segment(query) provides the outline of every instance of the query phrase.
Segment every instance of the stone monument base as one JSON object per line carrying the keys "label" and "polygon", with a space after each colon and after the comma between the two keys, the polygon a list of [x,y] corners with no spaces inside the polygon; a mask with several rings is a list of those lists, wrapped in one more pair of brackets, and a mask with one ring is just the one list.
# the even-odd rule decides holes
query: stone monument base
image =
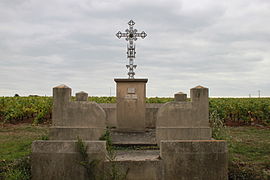
{"label": "stone monument base", "polygon": [[145,121],[146,108],[145,104],[146,96],[146,84],[148,80],[149,79],[114,79],[117,84],[116,83],[117,99],[116,111],[117,123],[117,129],[120,131],[132,131],[136,132],[141,131],[145,131],[146,124]]}
{"label": "stone monument base", "polygon": [[[47,141],[34,141],[32,145],[31,166],[32,179],[35,180],[84,180],[89,179],[86,170],[80,163],[83,160],[76,145],[76,141],[68,140],[55,141],[49,140]],[[98,160],[102,163],[99,165],[103,166],[103,160],[105,160],[106,146],[106,141],[83,141],[87,147],[87,153],[89,157],[89,161],[94,160]],[[102,169],[102,167],[98,167],[96,168]]]}
{"label": "stone monument base", "polygon": [[[209,140],[166,140],[160,142],[160,150],[137,150],[125,151],[117,150],[114,160],[106,160],[106,141],[83,141],[87,146],[87,153],[89,157],[89,162],[96,159],[99,163],[96,169],[91,169],[97,177],[101,177],[112,170],[113,166],[117,167],[117,171],[122,175],[126,176],[126,180],[170,180],[189,179],[228,180],[228,153],[227,146],[225,141]],[[84,180],[91,179],[87,173],[86,168],[81,164],[82,158],[75,141],[60,140],[36,141],[32,143],[32,180],[74,180]],[[112,177],[108,175],[108,180]]]}

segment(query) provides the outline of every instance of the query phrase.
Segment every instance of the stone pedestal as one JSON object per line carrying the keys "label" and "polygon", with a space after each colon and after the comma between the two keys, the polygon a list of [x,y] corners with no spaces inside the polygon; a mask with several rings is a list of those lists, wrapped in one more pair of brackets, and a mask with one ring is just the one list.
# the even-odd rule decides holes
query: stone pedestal
{"label": "stone pedestal", "polygon": [[128,131],[144,131],[145,129],[145,110],[146,88],[146,84],[148,80],[149,79],[114,79],[117,84],[117,107],[116,105],[117,113],[117,127],[119,130]]}

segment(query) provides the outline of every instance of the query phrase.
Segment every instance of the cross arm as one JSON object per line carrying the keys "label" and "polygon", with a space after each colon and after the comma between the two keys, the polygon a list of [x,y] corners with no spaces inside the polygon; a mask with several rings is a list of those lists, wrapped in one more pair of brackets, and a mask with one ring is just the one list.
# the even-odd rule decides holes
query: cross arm
{"label": "cross arm", "polygon": [[135,33],[135,37],[141,37],[143,39],[148,35],[143,31],[140,33]]}
{"label": "cross arm", "polygon": [[123,33],[119,31],[116,35],[119,39],[122,37],[128,37],[128,33]]}

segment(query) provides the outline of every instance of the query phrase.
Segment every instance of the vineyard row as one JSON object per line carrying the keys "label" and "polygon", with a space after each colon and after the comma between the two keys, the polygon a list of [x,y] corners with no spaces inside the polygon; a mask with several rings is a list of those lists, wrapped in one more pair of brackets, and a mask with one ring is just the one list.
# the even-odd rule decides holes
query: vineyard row
{"label": "vineyard row", "polygon": [[[218,114],[219,118],[223,120],[226,124],[244,125],[257,124],[270,125],[270,98],[210,98],[209,103],[209,109],[210,113],[214,112]],[[52,97],[0,97],[0,121],[5,122],[17,122],[26,119],[32,119],[33,123],[41,123],[51,118],[52,104]],[[98,103],[116,103],[116,97],[89,97],[89,101],[94,101]],[[173,98],[147,98],[146,103],[164,103],[168,102],[173,101]]]}

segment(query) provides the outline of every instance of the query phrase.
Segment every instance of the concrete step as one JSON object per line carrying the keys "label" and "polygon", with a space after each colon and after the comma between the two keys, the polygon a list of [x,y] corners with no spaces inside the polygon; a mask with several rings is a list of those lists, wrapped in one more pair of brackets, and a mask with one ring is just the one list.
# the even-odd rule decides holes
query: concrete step
{"label": "concrete step", "polygon": [[118,170],[116,170],[120,175],[124,175],[126,176],[125,180],[161,180],[162,178],[162,162],[160,158],[159,157],[159,150],[131,150],[133,151],[128,150],[122,151],[122,150],[116,152],[116,156],[114,160],[105,162],[105,169],[110,169],[114,164],[114,167]]}
{"label": "concrete step", "polygon": [[158,150],[118,150],[120,151],[116,151],[116,156],[115,161],[146,161],[153,160],[157,160],[161,159],[159,157],[160,151]]}
{"label": "concrete step", "polygon": [[112,130],[111,131],[111,135],[113,143],[113,144],[124,145],[154,145],[156,144],[155,131],[154,129],[149,129],[144,132],[123,132],[119,131],[116,129]]}

